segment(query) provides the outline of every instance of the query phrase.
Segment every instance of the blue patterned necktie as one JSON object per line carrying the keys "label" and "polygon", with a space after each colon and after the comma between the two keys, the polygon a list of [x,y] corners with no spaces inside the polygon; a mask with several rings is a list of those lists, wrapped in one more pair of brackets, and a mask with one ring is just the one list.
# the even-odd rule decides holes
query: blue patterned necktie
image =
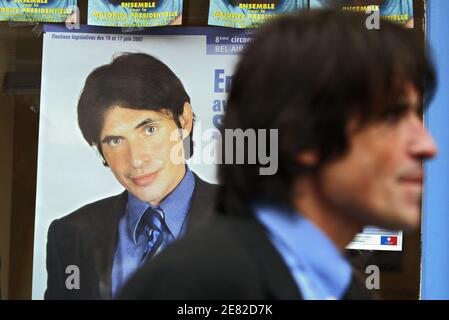
{"label": "blue patterned necktie", "polygon": [[149,207],[145,212],[142,217],[142,221],[145,225],[144,230],[146,232],[148,239],[148,243],[145,250],[141,260],[142,263],[148,259],[151,259],[158,251],[164,243],[164,235],[163,233],[165,221],[163,212],[153,208]]}

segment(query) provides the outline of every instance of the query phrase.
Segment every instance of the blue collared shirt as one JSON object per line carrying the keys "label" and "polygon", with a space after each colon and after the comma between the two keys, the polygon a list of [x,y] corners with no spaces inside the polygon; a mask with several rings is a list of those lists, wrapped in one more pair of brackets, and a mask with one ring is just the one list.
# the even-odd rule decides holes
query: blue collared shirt
{"label": "blue collared shirt", "polygon": [[159,206],[154,206],[140,200],[128,192],[128,200],[125,215],[120,219],[118,227],[118,241],[114,257],[112,271],[112,296],[115,297],[126,282],[137,270],[141,264],[141,260],[149,240],[142,230],[141,218],[144,213],[150,206],[164,213],[165,220],[168,230],[163,231],[164,241],[162,247],[182,236],[185,231],[187,217],[192,195],[195,187],[195,179],[193,174],[186,166],[186,172],[184,177],[175,189],[163,200]]}
{"label": "blue collared shirt", "polygon": [[305,300],[342,299],[351,281],[352,273],[351,266],[331,240],[316,226],[297,212],[288,212],[289,209],[266,205],[257,205],[253,207],[257,218],[268,230],[268,235],[272,243],[283,258]]}

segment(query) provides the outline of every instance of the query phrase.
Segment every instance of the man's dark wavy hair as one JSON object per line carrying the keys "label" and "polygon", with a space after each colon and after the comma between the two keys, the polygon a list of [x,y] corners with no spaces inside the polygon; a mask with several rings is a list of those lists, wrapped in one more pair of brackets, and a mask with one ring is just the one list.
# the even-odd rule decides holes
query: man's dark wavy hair
{"label": "man's dark wavy hair", "polygon": [[[386,121],[402,116],[403,109],[398,106],[398,98],[403,92],[405,83],[413,84],[423,98],[423,106],[432,98],[436,82],[434,68],[423,47],[423,41],[412,31],[388,22],[382,22],[380,30],[368,30],[365,25],[367,15],[334,11],[316,10],[309,12],[301,12],[275,20],[258,31],[253,42],[247,47],[238,64],[234,75],[221,130],[224,141],[224,129],[279,129],[278,156],[279,160],[277,173],[270,176],[259,176],[260,163],[253,165],[224,164],[219,166],[218,175],[221,189],[218,195],[218,211],[230,214],[249,213],[251,202],[266,201],[291,206],[293,181],[303,175],[317,173],[324,164],[343,155],[349,146],[346,132],[348,121],[355,118],[359,121],[361,128],[377,121]],[[300,165],[295,159],[300,151],[315,150],[319,156],[318,166],[310,167]]]}
{"label": "man's dark wavy hair", "polygon": [[[103,157],[101,146],[100,137],[105,113],[113,106],[139,110],[168,111],[179,128],[182,128],[178,117],[183,114],[185,102],[190,103],[190,98],[180,80],[169,67],[159,60],[147,54],[141,53],[124,53],[114,58],[111,63],[101,66],[92,71],[87,78],[78,103],[78,123],[84,138],[91,146],[95,145]],[[190,158],[193,154],[193,126],[190,135],[184,139],[184,148],[190,152],[185,157]],[[108,165],[103,156],[104,165]]]}

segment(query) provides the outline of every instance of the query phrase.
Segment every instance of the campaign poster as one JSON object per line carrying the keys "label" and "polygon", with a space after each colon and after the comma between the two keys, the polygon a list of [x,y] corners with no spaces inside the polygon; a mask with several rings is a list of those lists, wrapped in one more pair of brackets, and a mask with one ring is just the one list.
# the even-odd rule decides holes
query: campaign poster
{"label": "campaign poster", "polygon": [[256,27],[270,19],[275,18],[281,15],[297,10],[303,10],[308,9],[308,0],[210,0],[208,23],[210,25],[238,28],[252,28]]}
{"label": "campaign poster", "polygon": [[0,0],[0,21],[40,22],[65,22],[76,12],[77,0]]}
{"label": "campaign poster", "polygon": [[[111,254],[108,259],[99,259],[106,253],[100,250],[107,241],[106,230],[116,235],[121,232],[121,219],[110,220],[116,213],[109,204],[118,202],[124,192],[129,191],[119,169],[132,160],[132,167],[140,167],[149,160],[137,159],[144,148],[137,139],[153,135],[153,122],[162,121],[145,119],[136,125],[127,123],[143,110],[127,107],[126,99],[133,99],[135,95],[158,99],[161,94],[147,94],[146,85],[162,88],[156,79],[135,85],[137,74],[152,77],[160,72],[137,72],[143,65],[132,63],[121,64],[121,71],[109,67],[119,59],[133,57],[163,63],[179,80],[190,98],[189,102],[195,118],[193,125],[193,154],[186,162],[189,169],[202,180],[212,184],[216,183],[217,154],[221,149],[217,147],[220,137],[218,129],[221,125],[236,63],[246,44],[252,41],[253,31],[227,28],[151,28],[144,31],[124,34],[115,29],[83,26],[78,30],[69,30],[59,25],[46,25],[44,34],[41,91],[33,272],[32,299],[43,299],[49,285],[49,274],[58,271],[62,278],[52,280],[51,286],[66,286],[76,298],[76,290],[96,293],[95,298],[102,299],[114,298],[111,289],[123,271],[119,267],[128,265],[126,258],[116,265],[114,253],[120,244],[118,240],[110,241],[106,250]],[[401,248],[402,235],[367,227],[349,247],[370,250],[396,250]],[[91,123],[93,119],[80,116],[79,107],[96,109],[101,103],[110,106],[100,114],[92,113],[92,118],[97,118],[101,136],[100,143],[111,147],[110,152],[117,152],[116,163],[105,163],[105,150],[89,143],[83,122]],[[136,156],[119,150],[124,139],[136,143]],[[86,104],[83,98],[88,80],[104,90],[90,90]],[[159,142],[153,156],[157,158],[171,140]],[[130,177],[138,184],[151,183],[156,177]],[[75,282],[76,267],[81,274],[81,283]],[[82,267],[70,258],[76,255],[81,258]],[[124,98],[110,104],[107,96]],[[112,71],[108,76],[98,77],[105,69]],[[50,234],[51,226],[58,227],[59,232]],[[109,131],[111,127],[118,131],[103,135],[104,130]],[[107,221],[92,222],[103,216]],[[117,213],[125,216],[125,209]],[[67,298],[64,296],[52,296],[52,298]],[[108,83],[107,90],[100,86]],[[91,238],[99,241],[84,242]]]}
{"label": "campaign poster", "polygon": [[[112,165],[106,167],[98,150],[87,142],[80,128],[80,119],[77,109],[87,77],[101,66],[109,65],[112,61],[125,55],[150,55],[165,64],[179,78],[190,98],[190,104],[195,117],[193,134],[194,152],[187,164],[191,171],[204,181],[212,184],[217,182],[216,176],[215,151],[218,130],[225,108],[225,100],[229,90],[236,60],[251,36],[242,30],[222,28],[150,28],[138,33],[117,33],[117,29],[83,26],[78,30],[69,30],[57,25],[46,25],[43,42],[43,52],[38,161],[35,230],[33,269],[33,299],[42,299],[47,288],[47,266],[51,272],[64,264],[61,274],[70,277],[72,268],[79,262],[59,263],[61,256],[73,255],[71,250],[81,250],[82,259],[91,262],[90,248],[102,245],[103,239],[84,248],[84,239],[94,236],[104,236],[100,230],[93,236],[89,230],[91,223],[80,229],[84,234],[75,249],[65,245],[73,236],[73,226],[60,232],[56,240],[49,233],[49,226],[57,219],[60,225],[79,220],[73,212],[96,203],[123,193],[125,189],[112,170]],[[96,291],[84,280],[97,273],[98,265],[84,265],[80,267],[81,277],[80,290]],[[147,92],[130,83],[128,91],[117,93],[119,89],[106,91],[106,95],[119,94],[129,98]],[[123,79],[120,73],[114,72],[112,76],[97,83],[101,84],[108,80],[110,85],[134,82],[132,78]],[[113,282],[121,270],[111,272],[112,257],[106,264],[110,271],[104,277]],[[52,257],[47,257],[47,245],[63,247]],[[116,137],[107,142],[117,146],[121,138]],[[108,281],[100,279],[100,289],[104,291]],[[115,213],[105,209],[97,214],[111,215]],[[103,228],[110,222],[98,223],[98,228]],[[94,261],[103,253],[96,251]],[[158,80],[147,85],[158,85]],[[140,110],[131,110],[131,116]],[[93,91],[93,95],[99,95],[99,91]],[[151,134],[150,128],[143,133]],[[144,73],[151,78],[153,73]],[[119,229],[116,221],[115,232]],[[65,285],[63,279],[59,285]]]}
{"label": "campaign poster", "polygon": [[335,8],[340,8],[346,11],[364,12],[371,11],[379,11],[381,19],[401,24],[408,28],[414,28],[414,19],[413,0],[310,0],[310,9]]}
{"label": "campaign poster", "polygon": [[178,25],[182,24],[182,20],[183,0],[139,0],[135,1],[111,0],[89,0],[88,5],[88,24],[98,26],[127,27],[148,27],[174,25]]}

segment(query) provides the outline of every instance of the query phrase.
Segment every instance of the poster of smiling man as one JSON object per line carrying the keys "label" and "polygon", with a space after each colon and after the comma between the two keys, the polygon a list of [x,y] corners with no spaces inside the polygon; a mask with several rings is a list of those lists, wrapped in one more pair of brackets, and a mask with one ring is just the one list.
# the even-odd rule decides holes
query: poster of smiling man
{"label": "poster of smiling man", "polygon": [[214,160],[217,133],[236,58],[245,41],[241,31],[224,31],[208,29],[176,30],[171,28],[151,29],[139,34],[122,34],[110,29],[86,27],[73,31],[57,26],[46,26],[44,38],[36,210],[33,297],[51,299],[114,299],[127,280],[143,263],[156,255],[172,242],[183,236],[196,226],[207,222],[213,213],[216,177]]}

